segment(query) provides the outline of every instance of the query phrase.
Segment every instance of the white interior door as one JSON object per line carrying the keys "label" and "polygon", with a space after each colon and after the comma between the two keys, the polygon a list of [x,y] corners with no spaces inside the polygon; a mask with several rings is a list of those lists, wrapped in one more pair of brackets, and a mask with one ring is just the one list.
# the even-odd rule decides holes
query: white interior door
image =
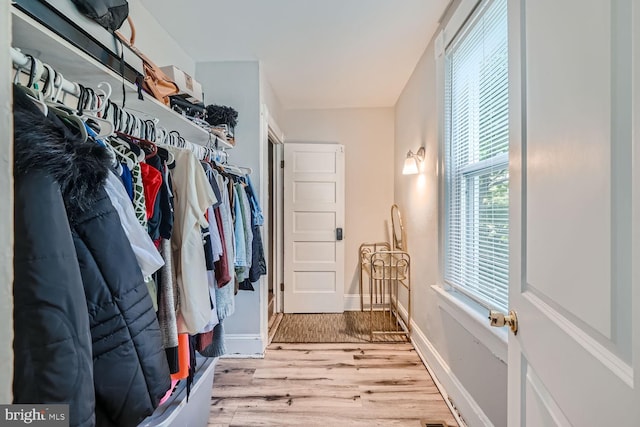
{"label": "white interior door", "polygon": [[284,147],[285,154],[284,173],[284,256],[285,260],[284,309],[285,313],[303,313],[344,312],[344,242],[338,232],[344,225],[344,146],[336,144],[318,144],[286,143]]}
{"label": "white interior door", "polygon": [[635,0],[509,0],[511,116],[511,285],[510,307],[518,312],[519,332],[509,337],[509,426],[640,426],[640,248],[640,168],[640,4]]}

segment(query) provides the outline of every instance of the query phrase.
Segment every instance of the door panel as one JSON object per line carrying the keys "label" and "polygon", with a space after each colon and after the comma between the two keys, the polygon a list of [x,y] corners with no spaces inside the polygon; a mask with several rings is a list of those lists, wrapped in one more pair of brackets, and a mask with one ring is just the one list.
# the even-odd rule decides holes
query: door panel
{"label": "door panel", "polygon": [[570,426],[571,424],[566,418],[558,405],[530,365],[525,364],[524,369],[523,384],[525,384],[526,398],[525,407],[526,411],[524,415],[524,426]]}
{"label": "door panel", "polygon": [[293,164],[292,162],[293,173],[310,173],[333,174],[337,172],[337,158],[330,152],[298,152],[293,154]]}
{"label": "door panel", "polygon": [[294,273],[294,280],[293,282],[294,292],[299,293],[311,293],[315,294],[322,293],[334,293],[336,289],[335,280],[335,271],[298,271]]}
{"label": "door panel", "polygon": [[640,105],[638,72],[633,72],[633,64],[639,64],[638,46],[640,6],[632,0],[522,0],[509,3],[510,50],[511,196],[511,270],[510,305],[518,314],[519,332],[509,338],[509,425],[564,425],[587,426],[640,424],[638,375],[639,360],[638,323],[631,320],[640,310],[638,295],[631,291],[640,284],[632,259],[638,259],[640,238],[634,228],[633,217],[638,218],[637,168],[639,123],[632,120]]}
{"label": "door panel", "polygon": [[293,198],[294,203],[314,202],[320,204],[326,204],[325,209],[332,209],[337,197],[335,183],[333,182],[301,182],[299,181],[294,183]]}
{"label": "door panel", "polygon": [[[611,6],[607,0],[592,2],[543,0],[525,2],[527,37],[526,63],[532,65],[527,67],[527,230],[527,286],[559,304],[563,312],[575,315],[606,337],[610,338],[611,318],[610,254],[611,250],[611,68]],[[585,289],[592,290],[583,298],[574,298]]]}
{"label": "door panel", "polygon": [[335,212],[294,212],[293,215],[294,224],[293,225],[295,233],[308,232],[306,233],[320,232],[336,229],[336,217]]}
{"label": "door panel", "polygon": [[293,247],[294,253],[293,257],[295,262],[305,262],[328,263],[335,263],[336,259],[335,246],[334,242],[295,242]]}
{"label": "door panel", "polygon": [[286,313],[342,312],[344,307],[344,242],[336,239],[336,229],[344,225],[344,147],[336,144],[285,144],[285,285],[284,308]]}

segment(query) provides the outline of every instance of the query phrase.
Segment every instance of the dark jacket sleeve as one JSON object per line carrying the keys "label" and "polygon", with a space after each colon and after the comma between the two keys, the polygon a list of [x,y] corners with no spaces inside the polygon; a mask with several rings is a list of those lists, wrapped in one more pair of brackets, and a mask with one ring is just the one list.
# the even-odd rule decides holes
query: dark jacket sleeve
{"label": "dark jacket sleeve", "polygon": [[[98,425],[135,426],[154,411],[162,397],[170,387],[170,374],[163,346],[161,334],[151,299],[127,237],[123,230],[117,213],[103,189],[101,196],[79,215],[73,225],[75,243],[87,300],[93,343],[94,371]],[[102,419],[106,415],[109,419]]]}
{"label": "dark jacket sleeve", "polygon": [[95,406],[90,331],[83,286],[71,234],[59,185],[48,175],[40,171],[32,171],[28,174],[18,174],[15,178],[15,195],[14,310],[15,336],[14,341],[15,363],[13,390],[15,403],[69,403],[70,426],[93,426],[95,422],[94,411]]}

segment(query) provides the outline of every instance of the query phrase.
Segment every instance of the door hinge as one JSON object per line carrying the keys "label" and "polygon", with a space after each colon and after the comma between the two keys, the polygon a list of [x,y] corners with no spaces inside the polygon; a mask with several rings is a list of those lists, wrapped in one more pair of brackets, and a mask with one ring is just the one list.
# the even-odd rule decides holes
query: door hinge
{"label": "door hinge", "polygon": [[284,168],[285,162],[284,160],[281,160],[280,164],[280,168]]}
{"label": "door hinge", "polygon": [[280,291],[283,292],[284,292],[284,283],[280,283]]}

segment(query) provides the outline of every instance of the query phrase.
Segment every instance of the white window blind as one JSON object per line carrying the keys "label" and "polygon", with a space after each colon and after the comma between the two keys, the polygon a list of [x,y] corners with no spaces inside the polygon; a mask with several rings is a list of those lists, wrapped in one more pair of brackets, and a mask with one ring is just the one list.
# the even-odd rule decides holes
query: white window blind
{"label": "white window blind", "polygon": [[507,35],[507,0],[488,0],[483,2],[445,52],[446,67],[445,150],[446,225],[445,236],[445,281],[487,307],[506,310],[508,305],[509,248],[508,193],[508,88]]}

